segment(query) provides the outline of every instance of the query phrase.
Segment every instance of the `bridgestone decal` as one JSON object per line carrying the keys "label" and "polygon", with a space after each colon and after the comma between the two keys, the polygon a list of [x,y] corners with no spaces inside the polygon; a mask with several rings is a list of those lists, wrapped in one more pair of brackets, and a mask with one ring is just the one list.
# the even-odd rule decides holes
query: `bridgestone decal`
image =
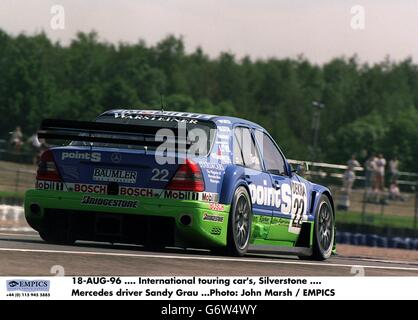
{"label": "bridgestone decal", "polygon": [[223,216],[213,215],[209,215],[211,214],[204,213],[203,218],[204,222],[205,221],[220,222],[221,224],[224,220],[224,217]]}
{"label": "bridgestone decal", "polygon": [[84,196],[81,201],[82,206],[83,205],[97,205],[110,207],[127,208],[137,208],[138,204],[138,201],[132,200],[112,199],[108,199],[98,198],[90,196]]}

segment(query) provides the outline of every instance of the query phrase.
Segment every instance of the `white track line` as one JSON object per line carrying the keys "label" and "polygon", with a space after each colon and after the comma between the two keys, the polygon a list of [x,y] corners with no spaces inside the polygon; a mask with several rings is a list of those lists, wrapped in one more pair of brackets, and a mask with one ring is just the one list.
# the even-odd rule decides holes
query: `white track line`
{"label": "white track line", "polygon": [[[0,236],[14,236],[21,237],[19,236],[28,237],[34,237],[39,238],[39,236],[37,233],[33,233],[31,235],[29,232],[23,233],[6,233],[0,232]],[[0,239],[1,240],[6,240],[4,239]],[[14,240],[13,238],[12,240]]]}
{"label": "white track line", "polygon": [[5,232],[31,232],[35,231],[31,228],[29,227],[0,227],[0,231],[2,232],[6,231]]}
{"label": "white track line", "polygon": [[414,261],[398,260],[388,260],[377,258],[370,257],[370,258],[365,257],[345,256],[337,256],[340,258],[348,260],[355,260],[369,262],[385,263],[398,264],[413,265],[417,265],[418,263],[417,261],[412,262]]}
{"label": "white track line", "polygon": [[84,255],[99,256],[133,257],[139,258],[162,259],[194,260],[213,261],[238,262],[256,263],[277,264],[300,265],[307,265],[327,267],[341,267],[345,268],[358,267],[373,269],[399,270],[406,271],[414,271],[418,272],[418,268],[393,267],[387,266],[356,265],[344,264],[319,263],[311,262],[288,261],[270,260],[250,259],[240,258],[236,259],[232,258],[210,257],[205,257],[199,256],[197,257],[189,256],[154,255],[119,253],[101,252],[79,251],[50,250],[30,249],[0,248],[0,251],[11,252],[47,253],[72,254]]}

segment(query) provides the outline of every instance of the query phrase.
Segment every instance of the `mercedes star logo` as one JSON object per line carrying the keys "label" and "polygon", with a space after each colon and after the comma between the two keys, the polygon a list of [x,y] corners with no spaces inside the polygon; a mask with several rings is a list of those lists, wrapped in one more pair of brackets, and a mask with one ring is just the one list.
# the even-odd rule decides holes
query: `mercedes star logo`
{"label": "mercedes star logo", "polygon": [[120,163],[122,158],[121,155],[122,154],[116,153],[112,153],[111,158],[112,162],[115,163]]}

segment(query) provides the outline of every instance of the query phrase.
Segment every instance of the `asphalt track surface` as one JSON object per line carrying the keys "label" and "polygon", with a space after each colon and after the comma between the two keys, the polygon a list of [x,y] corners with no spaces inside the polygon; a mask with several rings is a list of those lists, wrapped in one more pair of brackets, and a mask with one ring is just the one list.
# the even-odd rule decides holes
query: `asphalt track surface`
{"label": "asphalt track surface", "polygon": [[78,242],[72,246],[47,244],[41,240],[36,232],[0,231],[0,276],[37,276],[54,275],[58,266],[63,266],[66,275],[98,275],[147,276],[267,276],[353,276],[360,273],[366,276],[418,276],[418,261],[387,261],[375,259],[364,259],[353,257],[336,256],[324,262],[303,261],[294,256],[260,255],[251,254],[240,258],[216,256],[206,251],[198,250],[165,249],[164,251],[150,251],[138,246],[85,242]]}

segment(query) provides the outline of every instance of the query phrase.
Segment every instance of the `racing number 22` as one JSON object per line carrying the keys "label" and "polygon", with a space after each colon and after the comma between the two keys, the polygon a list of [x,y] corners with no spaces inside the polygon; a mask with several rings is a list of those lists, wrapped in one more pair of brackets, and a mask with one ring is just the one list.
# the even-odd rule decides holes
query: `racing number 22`
{"label": "racing number 22", "polygon": [[155,168],[152,171],[152,176],[151,180],[154,181],[168,181],[168,179],[169,171],[166,169],[162,169],[162,170]]}
{"label": "racing number 22", "polygon": [[302,223],[305,204],[304,199],[302,198],[296,198],[294,201],[293,205],[294,217],[292,223],[293,227],[300,227]]}

